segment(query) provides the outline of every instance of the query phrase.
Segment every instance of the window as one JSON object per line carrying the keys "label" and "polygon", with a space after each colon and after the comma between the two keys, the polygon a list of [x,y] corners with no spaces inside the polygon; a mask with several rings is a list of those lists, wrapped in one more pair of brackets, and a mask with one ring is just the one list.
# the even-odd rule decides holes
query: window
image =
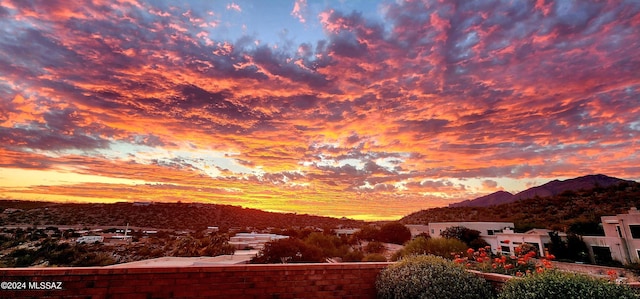
{"label": "window", "polygon": [[501,251],[504,253],[510,253],[510,249],[509,246],[501,246]]}
{"label": "window", "polygon": [[616,229],[618,234],[621,239],[622,237],[622,235],[620,226],[616,226]]}
{"label": "window", "polygon": [[487,235],[493,235],[494,234],[493,230],[488,230],[487,233]]}
{"label": "window", "polygon": [[592,246],[592,249],[594,254],[594,258],[597,264],[598,263],[604,263],[611,262],[612,260],[611,251],[609,247],[601,246]]}
{"label": "window", "polygon": [[631,232],[632,238],[636,239],[640,239],[640,225],[629,225],[630,230]]}

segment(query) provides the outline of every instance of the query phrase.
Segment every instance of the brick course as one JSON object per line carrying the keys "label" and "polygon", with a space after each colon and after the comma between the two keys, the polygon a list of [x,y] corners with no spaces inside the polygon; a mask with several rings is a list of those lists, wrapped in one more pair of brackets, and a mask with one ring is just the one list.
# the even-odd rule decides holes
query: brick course
{"label": "brick course", "polygon": [[388,263],[344,263],[340,264],[297,264],[275,265],[234,265],[195,267],[137,268],[102,268],[98,267],[76,268],[0,269],[0,281],[22,281],[27,282],[41,281],[62,282],[63,290],[0,290],[0,298],[70,298],[165,298],[169,297],[182,298],[307,298],[375,298],[375,277]]}

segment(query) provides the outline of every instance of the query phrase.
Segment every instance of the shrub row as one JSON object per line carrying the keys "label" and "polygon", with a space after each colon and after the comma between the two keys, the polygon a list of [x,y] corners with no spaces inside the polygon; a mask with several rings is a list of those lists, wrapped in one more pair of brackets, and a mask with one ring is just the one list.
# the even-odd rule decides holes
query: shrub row
{"label": "shrub row", "polygon": [[408,298],[483,298],[516,299],[529,298],[533,299],[542,298],[548,299],[559,298],[593,299],[618,298],[640,298],[640,296],[627,286],[613,283],[609,281],[580,274],[548,270],[541,273],[532,273],[521,278],[516,278],[509,280],[498,294],[494,293],[489,283],[482,278],[466,271],[464,267],[453,262],[440,257],[429,255],[419,255],[405,258],[381,272],[376,282],[378,297],[382,299],[391,298],[395,299]]}

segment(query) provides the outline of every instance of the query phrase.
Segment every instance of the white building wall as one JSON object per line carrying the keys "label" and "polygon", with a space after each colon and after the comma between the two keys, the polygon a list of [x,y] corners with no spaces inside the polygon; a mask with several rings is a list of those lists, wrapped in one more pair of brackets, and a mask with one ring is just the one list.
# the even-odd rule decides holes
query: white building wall
{"label": "white building wall", "polygon": [[256,249],[262,249],[265,243],[274,240],[290,238],[286,236],[274,234],[269,234],[247,233],[239,233],[234,236],[230,238],[229,244],[233,246],[237,249],[244,249],[250,247]]}
{"label": "white building wall", "polygon": [[412,238],[413,238],[423,233],[429,233],[429,225],[404,225],[410,230],[411,234]]}
{"label": "white building wall", "polygon": [[[605,216],[601,217],[605,237],[600,237],[588,236],[582,238],[589,247],[595,246],[609,247],[611,252],[612,259],[625,263],[640,262],[640,213],[634,206],[625,214],[618,214],[615,216]],[[633,230],[631,226],[637,226],[639,230]]]}
{"label": "white building wall", "polygon": [[[515,233],[512,229],[507,229],[501,233],[497,233],[496,236],[498,245],[496,253],[509,254],[515,254],[515,249],[521,245],[526,243],[535,246],[538,250],[538,254],[542,255],[546,255],[545,248],[545,244],[551,243],[551,237],[549,236],[550,230],[542,229],[533,229],[524,233]],[[562,233],[560,235],[561,239],[566,239],[566,234]]]}
{"label": "white building wall", "polygon": [[594,246],[603,247],[609,248],[613,260],[621,261],[621,262],[626,260],[626,255],[625,250],[620,238],[616,237],[596,236],[582,236],[583,241],[587,244],[589,250],[591,255],[594,255],[593,248]]}
{"label": "white building wall", "polygon": [[461,226],[471,229],[479,231],[481,237],[492,235],[506,228],[513,228],[514,224],[510,222],[436,222],[428,224],[430,236],[436,238],[441,236],[440,234],[448,228],[450,227]]}
{"label": "white building wall", "polygon": [[76,243],[89,243],[87,244],[98,242],[102,242],[104,241],[104,237],[102,236],[83,236],[76,239]]}

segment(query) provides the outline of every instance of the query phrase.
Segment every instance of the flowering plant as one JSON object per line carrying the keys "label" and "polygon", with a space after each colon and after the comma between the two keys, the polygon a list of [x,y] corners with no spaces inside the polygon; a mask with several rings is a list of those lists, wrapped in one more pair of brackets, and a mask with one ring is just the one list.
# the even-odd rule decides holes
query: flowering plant
{"label": "flowering plant", "polygon": [[465,265],[466,269],[479,270],[477,271],[496,273],[519,276],[523,276],[534,271],[540,273],[553,267],[551,262],[555,257],[550,254],[538,258],[536,252],[532,250],[528,250],[523,246],[515,248],[515,254],[510,256],[499,254],[494,256],[490,250],[490,245],[476,250],[472,248],[467,249],[466,253],[451,253],[454,257],[454,262]]}

